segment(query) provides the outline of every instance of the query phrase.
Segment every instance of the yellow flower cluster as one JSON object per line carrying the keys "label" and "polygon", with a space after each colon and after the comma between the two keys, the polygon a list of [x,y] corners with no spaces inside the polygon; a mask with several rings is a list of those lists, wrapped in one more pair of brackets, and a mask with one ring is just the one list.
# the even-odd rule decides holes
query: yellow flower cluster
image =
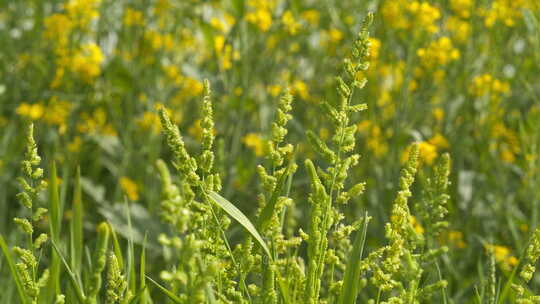
{"label": "yellow flower cluster", "polygon": [[485,16],[484,22],[487,27],[492,27],[498,22],[502,22],[505,26],[512,27],[516,24],[517,19],[521,18],[522,14],[522,10],[528,7],[528,0],[496,0],[492,3],[490,8],[486,10],[484,14]]}
{"label": "yellow flower cluster", "polygon": [[144,18],[143,14],[140,10],[136,10],[131,8],[127,8],[124,13],[123,22],[126,26],[140,26],[144,25]]}
{"label": "yellow flower cluster", "polygon": [[80,121],[77,125],[77,130],[82,133],[91,134],[98,134],[112,136],[117,136],[117,133],[113,126],[107,120],[107,113],[102,108],[98,108],[91,113],[81,113]]}
{"label": "yellow flower cluster", "polygon": [[425,68],[430,69],[444,66],[451,62],[456,60],[460,58],[460,53],[458,49],[454,47],[450,38],[446,37],[440,37],[440,38],[432,42],[425,48],[421,48],[417,50],[417,55],[419,56],[421,65]]}
{"label": "yellow flower cluster", "polygon": [[167,33],[163,34],[155,30],[149,30],[145,32],[144,37],[146,41],[150,47],[153,51],[160,51],[162,50],[169,51],[173,50],[174,46],[174,40],[172,35]]}
{"label": "yellow flower cluster", "polygon": [[71,108],[72,106],[70,102],[57,99],[59,97],[53,96],[48,103],[42,102],[31,104],[23,102],[17,107],[16,112],[19,115],[33,121],[41,120],[49,125],[58,127],[59,134],[63,134],[67,129],[67,120],[70,114]]}
{"label": "yellow flower cluster", "polygon": [[37,120],[41,118],[44,112],[44,106],[40,103],[31,104],[24,102],[23,102],[16,108],[16,113],[21,116],[25,117],[33,121]]}
{"label": "yellow flower cluster", "polygon": [[464,240],[464,237],[463,232],[455,230],[451,230],[442,234],[440,239],[442,244],[446,244],[461,249],[466,247],[467,245]]}
{"label": "yellow flower cluster", "polygon": [[492,138],[493,142],[490,146],[491,150],[498,151],[500,159],[508,163],[514,163],[516,159],[516,155],[521,152],[519,140],[514,131],[505,126],[504,123],[498,122],[493,125],[491,129]]}
{"label": "yellow flower cluster", "polygon": [[274,0],[248,0],[248,6],[250,10],[246,15],[246,20],[251,24],[257,27],[261,32],[266,32],[271,28],[273,18],[272,13],[276,5]]}
{"label": "yellow flower cluster", "polygon": [[104,56],[96,43],[90,42],[81,46],[75,45],[70,45],[69,40],[74,29],[77,28],[82,32],[87,32],[92,21],[99,17],[99,10],[100,0],[72,0],[64,5],[65,12],[51,15],[44,19],[44,37],[52,42],[57,64],[55,75],[51,84],[51,88],[57,88],[61,86],[64,77],[67,70],[73,73],[86,83],[91,83],[101,72],[101,65],[104,60]]}
{"label": "yellow flower cluster", "polygon": [[471,94],[478,97],[487,95],[491,94],[495,99],[499,96],[504,95],[510,92],[510,86],[508,82],[505,82],[495,78],[490,74],[485,74],[479,75],[474,77],[471,84],[470,89]]}
{"label": "yellow flower cluster", "polygon": [[87,28],[90,23],[95,19],[99,17],[99,6],[102,0],[70,0],[64,7],[67,13],[70,18],[78,27],[83,28]]}
{"label": "yellow flower cluster", "polygon": [[300,29],[301,25],[301,24],[296,21],[294,16],[293,13],[289,10],[287,10],[282,16],[281,20],[287,32],[291,35],[296,35]]}
{"label": "yellow flower cluster", "polygon": [[358,124],[358,131],[366,135],[366,146],[369,151],[371,151],[376,158],[380,158],[387,154],[389,149],[387,141],[388,132],[382,132],[381,128],[377,125],[373,123],[369,120],[364,120]]}
{"label": "yellow flower cluster", "polygon": [[70,69],[79,76],[83,80],[88,83],[91,83],[95,77],[101,74],[101,65],[104,60],[103,54],[98,46],[94,43],[89,43],[84,45],[83,45],[81,49],[76,52],[71,60]]}
{"label": "yellow flower cluster", "polygon": [[460,42],[458,43],[463,43],[467,42],[470,36],[471,32],[471,26],[468,20],[466,20],[453,16],[452,16],[447,19],[446,24],[446,28],[451,34],[455,41]]}
{"label": "yellow flower cluster", "polygon": [[427,31],[429,33],[434,33],[438,31],[437,20],[441,18],[441,13],[439,9],[426,1],[393,0],[395,1],[386,1],[382,8],[382,15],[386,23],[390,25],[393,28],[401,30],[408,30],[413,28]]}
{"label": "yellow flower cluster", "polygon": [[[449,147],[448,141],[440,134],[436,134],[436,135],[427,141],[418,142],[419,152],[419,159],[424,163],[428,165],[432,165],[439,154],[439,151],[445,149]],[[401,157],[402,164],[407,161],[408,157],[411,146],[408,146],[403,153]]]}
{"label": "yellow flower cluster", "polygon": [[511,249],[505,246],[490,244],[486,244],[485,247],[487,251],[492,251],[496,262],[500,265],[503,270],[508,271],[514,267],[518,265],[519,261],[516,257],[511,254]]}
{"label": "yellow flower cluster", "polygon": [[259,133],[250,133],[245,136],[244,135],[243,141],[246,146],[252,150],[255,154],[255,155],[259,157],[264,155],[266,150],[265,143],[265,142]]}
{"label": "yellow flower cluster", "polygon": [[214,39],[214,47],[220,63],[221,68],[224,70],[228,70],[232,68],[232,61],[240,59],[240,55],[238,51],[234,50],[231,44],[226,44],[225,36],[221,35],[217,35]]}
{"label": "yellow flower cluster", "polygon": [[468,19],[471,15],[471,11],[473,3],[473,1],[471,0],[450,0],[450,6],[453,12],[461,18]]}
{"label": "yellow flower cluster", "polygon": [[122,176],[119,181],[121,187],[124,193],[128,198],[131,201],[137,201],[139,198],[138,187],[136,183],[128,177]]}
{"label": "yellow flower cluster", "polygon": [[142,115],[137,121],[138,126],[142,129],[151,131],[154,134],[158,135],[161,131],[161,126],[160,119],[157,113],[156,113],[152,111],[147,111],[142,114]]}

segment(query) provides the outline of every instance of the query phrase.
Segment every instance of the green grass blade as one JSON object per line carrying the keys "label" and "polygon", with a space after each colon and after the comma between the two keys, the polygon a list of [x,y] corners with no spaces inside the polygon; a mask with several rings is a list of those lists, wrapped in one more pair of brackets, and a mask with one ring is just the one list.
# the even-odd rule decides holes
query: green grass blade
{"label": "green grass blade", "polygon": [[74,190],[72,208],[71,233],[71,265],[74,272],[80,275],[81,268],[83,255],[83,245],[84,241],[83,228],[84,212],[83,207],[81,187],[80,180],[80,167],[78,167],[75,178]]}
{"label": "green grass blade", "polygon": [[157,287],[171,300],[175,303],[179,304],[183,304],[183,303],[179,297],[178,297],[170,291],[158,283],[148,276],[146,276],[147,279]]}
{"label": "green grass blade", "polygon": [[219,206],[228,214],[241,224],[257,241],[263,249],[268,256],[272,259],[272,257],[269,249],[262,237],[248,218],[235,206],[230,202],[215,192],[211,191],[208,195],[213,202]]}
{"label": "green grass blade", "polygon": [[358,232],[355,238],[352,250],[347,264],[344,278],[339,300],[339,304],[354,304],[358,295],[358,290],[359,286],[358,281],[360,278],[360,263],[362,258],[364,245],[366,240],[367,228],[369,220],[367,212],[364,217],[362,230]]}
{"label": "green grass blade", "polygon": [[281,175],[278,180],[277,184],[269,200],[261,212],[258,222],[258,226],[260,230],[265,230],[268,223],[269,223],[272,216],[274,214],[275,208],[278,198],[280,195],[287,179],[288,174],[288,170],[285,170]]}
{"label": "green grass blade", "polygon": [[118,238],[116,233],[111,224],[109,222],[109,227],[111,232],[114,254],[116,255],[120,269],[124,269],[124,260],[122,252]]}
{"label": "green grass blade", "polygon": [[54,250],[66,269],[69,278],[76,295],[78,300],[79,300],[79,303],[85,303],[85,297],[83,289],[79,282],[80,281],[70,268],[69,265],[56,244],[54,240],[51,240],[52,245],[53,249]]}
{"label": "green grass blade", "polygon": [[144,304],[148,303],[148,296],[149,296],[146,290],[146,277],[145,272],[146,254],[146,250],[147,234],[145,234],[145,235],[142,246],[140,258],[140,267],[139,272],[140,286],[140,290],[143,290],[143,292],[140,296],[141,300],[139,302],[140,304]]}
{"label": "green grass blade", "polygon": [[16,285],[17,291],[19,295],[20,300],[22,304],[27,304],[28,300],[24,291],[24,289],[18,273],[16,269],[13,257],[2,235],[0,235],[0,246],[8,264],[9,268]]}
{"label": "green grass blade", "polygon": [[[51,167],[49,182],[49,201],[48,208],[50,216],[49,225],[51,241],[58,243],[60,238],[61,218],[62,213],[59,196],[58,178],[57,177],[56,163],[53,160]],[[57,295],[61,293],[60,288],[60,262],[57,251],[51,248],[51,254],[50,275],[48,289],[49,299],[54,299]]]}
{"label": "green grass blade", "polygon": [[146,285],[144,288],[140,289],[137,293],[128,303],[131,304],[139,303],[143,303],[142,300],[138,302],[137,301],[142,298],[145,293],[146,295],[147,290]]}

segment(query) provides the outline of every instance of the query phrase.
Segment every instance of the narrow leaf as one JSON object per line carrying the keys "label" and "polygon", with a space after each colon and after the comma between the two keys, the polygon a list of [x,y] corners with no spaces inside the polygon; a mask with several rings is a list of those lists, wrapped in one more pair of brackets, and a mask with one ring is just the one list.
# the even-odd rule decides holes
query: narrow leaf
{"label": "narrow leaf", "polygon": [[347,264],[344,278],[342,288],[339,299],[339,304],[354,304],[358,295],[358,290],[359,286],[358,281],[360,278],[360,263],[362,258],[364,245],[366,240],[367,228],[369,220],[367,212],[366,213],[363,220],[362,231],[358,231],[354,241],[353,247]]}
{"label": "narrow leaf", "polygon": [[208,196],[209,196],[211,200],[219,206],[228,214],[241,224],[257,241],[261,246],[267,255],[272,258],[270,251],[263,239],[259,233],[249,219],[235,206],[230,202],[215,192],[211,191]]}
{"label": "narrow leaf", "polygon": [[171,299],[174,303],[181,304],[183,303],[180,298],[179,298],[174,294],[158,283],[151,278],[147,276],[146,277],[147,279],[162,291],[165,295]]}
{"label": "narrow leaf", "polygon": [[54,240],[51,240],[52,245],[54,250],[66,269],[68,276],[79,301],[79,303],[85,303],[85,298],[83,289],[79,283],[80,280],[77,277],[73,272],[69,266],[69,265],[56,244]]}
{"label": "narrow leaf", "polygon": [[17,291],[19,295],[21,303],[23,304],[27,304],[28,300],[24,291],[23,286],[18,273],[16,269],[13,257],[2,235],[0,235],[0,245],[2,252],[3,252],[9,267],[11,273],[14,280],[16,284]]}

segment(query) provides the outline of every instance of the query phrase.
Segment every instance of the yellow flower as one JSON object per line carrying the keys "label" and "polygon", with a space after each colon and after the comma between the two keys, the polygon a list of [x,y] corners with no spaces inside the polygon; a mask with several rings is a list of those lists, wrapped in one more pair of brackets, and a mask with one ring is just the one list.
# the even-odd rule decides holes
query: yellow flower
{"label": "yellow flower", "polygon": [[119,182],[122,189],[125,195],[132,201],[137,201],[139,198],[138,187],[136,183],[134,181],[127,177],[124,176],[120,178]]}
{"label": "yellow flower", "polygon": [[259,9],[255,11],[247,13],[246,16],[246,20],[257,27],[263,32],[267,32],[271,26],[272,24],[272,17],[271,12],[265,9]]}
{"label": "yellow flower", "polygon": [[273,97],[277,97],[281,92],[282,91],[282,87],[279,85],[269,85],[267,88],[267,92]]}
{"label": "yellow flower", "polygon": [[40,119],[43,115],[44,111],[44,108],[42,104],[38,103],[34,104],[30,104],[22,102],[17,108],[16,111],[17,114],[28,118],[32,120],[36,120]]}
{"label": "yellow flower", "polygon": [[343,33],[337,29],[333,28],[332,28],[328,31],[328,35],[329,37],[331,42],[335,43],[339,43],[343,38]]}
{"label": "yellow flower", "polygon": [[81,77],[81,79],[89,83],[96,77],[101,73],[101,65],[104,60],[104,57],[98,45],[94,43],[87,43],[73,56],[70,67],[72,71]]}
{"label": "yellow flower", "polygon": [[161,130],[161,126],[160,119],[157,113],[149,111],[147,111],[143,113],[142,117],[137,120],[137,124],[143,129],[145,130],[149,130],[153,133],[155,134],[159,134]]}
{"label": "yellow flower", "polygon": [[304,82],[300,80],[295,80],[292,85],[292,93],[301,97],[301,98],[305,100],[309,100],[310,98],[310,96],[307,84]]}
{"label": "yellow flower", "polygon": [[425,30],[429,33],[434,33],[438,30],[436,22],[441,16],[440,10],[426,1],[392,0],[394,1],[386,1],[382,8],[382,15],[385,22],[395,29],[406,30],[414,28]]}
{"label": "yellow flower", "polygon": [[[437,147],[434,145],[428,142],[423,141],[418,143],[419,147],[419,157],[422,162],[427,164],[428,165],[432,165],[434,161],[437,157],[438,156]],[[411,145],[405,149],[400,160],[404,163],[408,158],[409,153]]]}
{"label": "yellow flower", "polygon": [[432,69],[446,65],[452,61],[454,61],[460,58],[460,53],[458,49],[454,47],[450,38],[446,37],[442,37],[437,40],[432,42],[425,48],[421,48],[417,50],[417,54],[423,67],[428,69]]}
{"label": "yellow flower", "polygon": [[286,29],[288,33],[292,35],[296,35],[301,27],[300,23],[296,22],[292,12],[288,9],[282,16],[281,20]]}
{"label": "yellow flower", "polygon": [[487,95],[491,95],[492,99],[497,99],[506,94],[510,92],[510,87],[509,83],[496,79],[492,75],[488,74],[484,74],[473,77],[472,84],[469,89],[469,90],[473,95],[478,97]]}
{"label": "yellow flower", "polygon": [[82,145],[82,141],[80,136],[75,136],[71,142],[69,142],[67,146],[69,152],[76,153],[80,151]]}
{"label": "yellow flower", "polygon": [[59,133],[62,134],[67,130],[67,125],[66,121],[69,117],[72,105],[70,102],[58,99],[58,97],[54,96],[49,100],[48,106],[47,104],[47,109],[44,113],[43,117],[43,121],[50,125],[58,126],[59,130]]}
{"label": "yellow flower", "polygon": [[307,21],[311,26],[316,27],[319,25],[320,19],[320,15],[319,11],[312,9],[311,10],[307,10],[303,12],[302,11],[301,18]]}
{"label": "yellow flower", "polygon": [[90,22],[100,16],[98,11],[101,0],[72,0],[64,5],[68,16],[70,17],[70,19],[77,23],[78,27],[85,28],[90,24]]}
{"label": "yellow flower", "polygon": [[460,43],[464,43],[468,40],[471,33],[471,26],[469,22],[452,16],[452,17],[448,18],[446,25],[447,30],[451,33],[453,38],[458,42]]}
{"label": "yellow flower", "polygon": [[438,133],[437,133],[428,141],[429,143],[430,144],[434,146],[439,150],[443,150],[448,148],[449,146],[449,144],[446,138],[440,134]]}
{"label": "yellow flower", "polygon": [[516,23],[516,19],[522,18],[522,11],[527,8],[529,4],[527,0],[494,0],[491,4],[491,6],[488,10],[484,12],[484,24],[488,27],[494,26],[497,21],[501,22],[508,27],[513,27]]}
{"label": "yellow flower", "polygon": [[225,37],[222,35],[217,35],[214,39],[214,47],[216,51],[218,54],[221,53],[225,44]]}
{"label": "yellow flower", "polygon": [[472,9],[473,1],[471,0],[450,0],[450,6],[453,11],[460,17],[463,18],[469,18],[471,14],[470,13],[471,7]]}
{"label": "yellow flower", "polygon": [[49,16],[44,19],[44,27],[45,25],[44,37],[47,39],[54,40],[60,47],[64,47],[67,43],[68,36],[71,31],[73,27],[73,23],[66,15],[62,14],[54,14]]}
{"label": "yellow flower", "polygon": [[144,25],[144,19],[143,14],[141,11],[130,8],[127,8],[124,14],[123,23],[127,26],[140,26]]}
{"label": "yellow flower", "polygon": [[495,259],[501,266],[501,268],[506,269],[504,270],[509,270],[513,267],[517,266],[519,262],[517,258],[511,254],[510,248],[509,248],[505,246],[489,244],[485,245],[486,250],[491,251],[492,251]]}
{"label": "yellow flower", "polygon": [[463,234],[461,231],[451,230],[450,229],[443,237],[442,243],[451,245],[461,249],[466,247],[466,244],[463,239]]}
{"label": "yellow flower", "polygon": [[433,108],[432,114],[436,121],[437,120],[439,122],[443,120],[445,115],[444,110],[440,108],[435,108],[434,110]]}
{"label": "yellow flower", "polygon": [[256,156],[261,156],[265,154],[265,143],[260,134],[256,133],[250,133],[245,136],[244,136],[243,140],[244,144],[252,150],[253,150]]}
{"label": "yellow flower", "polygon": [[422,225],[418,222],[415,216],[411,216],[411,223],[414,229],[417,234],[422,234],[424,233],[424,229]]}

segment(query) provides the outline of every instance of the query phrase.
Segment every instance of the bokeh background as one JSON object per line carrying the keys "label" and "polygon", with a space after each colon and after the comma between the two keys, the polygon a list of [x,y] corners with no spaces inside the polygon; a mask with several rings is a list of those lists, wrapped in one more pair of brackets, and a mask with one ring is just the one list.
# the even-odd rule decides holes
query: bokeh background
{"label": "bokeh background", "polygon": [[[380,247],[406,149],[414,141],[420,142],[422,167],[417,188],[421,186],[437,157],[447,151],[452,157],[450,228],[442,241],[451,248],[443,263],[453,301],[463,303],[474,294],[475,281],[486,261],[485,244],[492,245],[500,272],[510,272],[533,229],[538,225],[540,206],[540,2],[533,0],[445,0],[423,1],[395,0],[305,1],[255,0],[209,1],[181,0],[75,0],[63,1],[1,0],[0,5],[0,233],[15,238],[12,218],[20,212],[15,196],[24,148],[24,125],[33,121],[40,152],[47,164],[56,161],[62,180],[61,202],[70,201],[74,169],[80,165],[87,213],[85,228],[91,236],[99,220],[108,219],[122,233],[127,225],[120,204],[126,196],[132,206],[136,242],[140,242],[146,230],[151,236],[149,255],[157,261],[161,250],[151,250],[162,227],[155,214],[159,213],[160,183],[155,165],[157,158],[170,159],[160,132],[157,108],[167,106],[192,152],[197,150],[202,131],[199,122],[204,78],[212,83],[215,112],[219,170],[224,180],[222,194],[251,216],[257,207],[256,196],[260,191],[255,165],[263,162],[271,124],[280,93],[289,86],[294,96],[294,118],[289,125],[288,142],[297,145],[297,160],[316,156],[305,140],[305,130],[315,130],[323,139],[330,134],[319,104],[324,100],[335,101],[334,79],[367,11],[376,13],[371,38],[372,49],[367,87],[356,95],[355,103],[366,102],[369,110],[356,114],[358,152],[362,155],[361,164],[354,170],[352,180],[367,182],[366,194],[353,202],[347,215],[354,218],[367,209],[373,217],[366,247]],[[294,178],[295,217],[306,218],[308,181],[303,169]],[[232,240],[241,232],[238,227],[230,230]]]}

